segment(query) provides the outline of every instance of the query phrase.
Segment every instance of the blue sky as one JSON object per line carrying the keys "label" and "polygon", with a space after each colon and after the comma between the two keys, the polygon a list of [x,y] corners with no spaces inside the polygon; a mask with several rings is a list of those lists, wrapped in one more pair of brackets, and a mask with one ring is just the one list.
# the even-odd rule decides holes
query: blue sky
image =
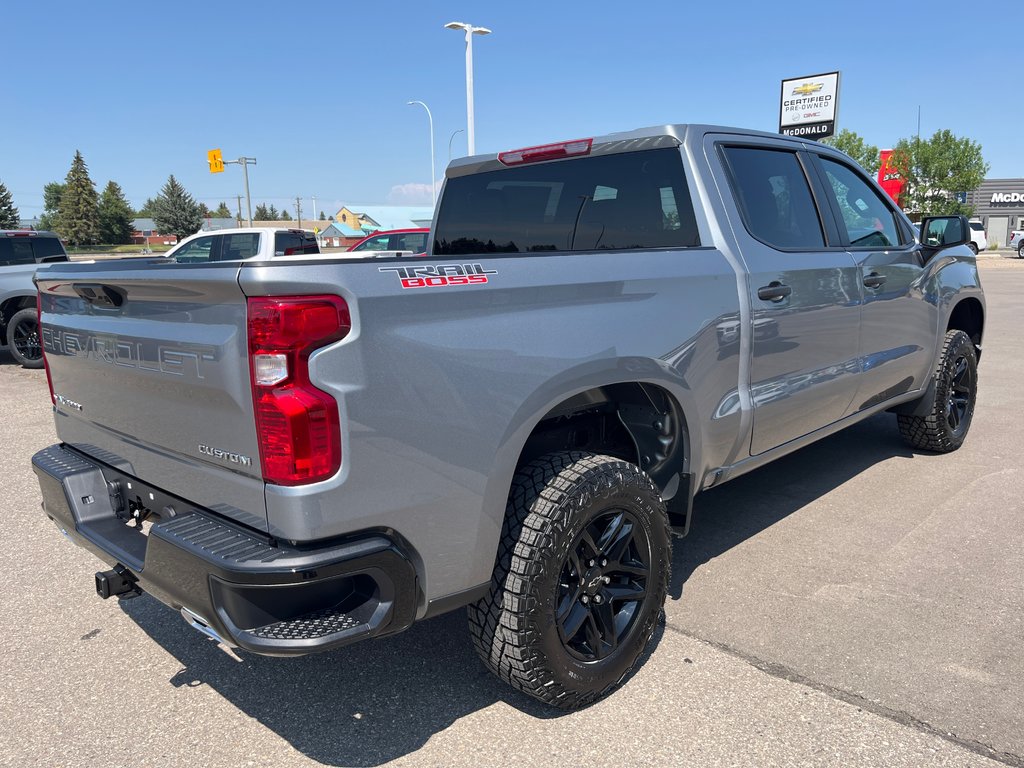
{"label": "blue sky", "polygon": [[[708,122],[777,131],[780,79],[841,70],[839,122],[882,148],[916,132],[920,104],[923,136],[944,127],[980,142],[993,178],[1024,176],[1020,51],[1010,42],[1009,29],[1020,25],[1020,0],[994,0],[983,4],[870,2],[822,4],[649,2],[644,3],[470,2],[281,3],[61,2],[16,2],[4,10],[7,105],[0,123],[0,175],[25,218],[42,212],[42,185],[65,177],[76,149],[81,150],[98,188],[115,179],[135,206],[155,195],[171,173],[198,199],[213,207],[245,191],[238,165],[216,175],[209,174],[205,150],[220,146],[228,159],[248,154],[259,161],[249,172],[253,200],[294,210],[294,196],[331,214],[343,203],[429,204],[430,154],[426,112],[406,101],[420,99],[433,111],[438,178],[443,174],[451,133],[466,126],[463,33],[442,28],[447,21],[465,21],[494,30],[474,43],[477,152],[488,152],[663,123]],[[466,154],[465,131],[453,137],[453,156]]]}

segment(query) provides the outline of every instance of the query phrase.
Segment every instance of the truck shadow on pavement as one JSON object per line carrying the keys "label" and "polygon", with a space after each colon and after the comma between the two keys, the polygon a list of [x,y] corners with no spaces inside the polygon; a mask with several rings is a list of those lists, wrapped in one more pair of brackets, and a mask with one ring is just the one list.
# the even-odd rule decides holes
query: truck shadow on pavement
{"label": "truck shadow on pavement", "polygon": [[[240,662],[186,625],[178,616],[149,596],[120,602],[123,611],[183,666],[169,681],[173,686],[195,688],[207,686],[308,757],[328,765],[377,766],[414,752],[458,720],[501,701],[539,720],[566,714],[546,707],[504,685],[487,671],[472,648],[463,609],[419,623],[397,636],[360,643],[330,653],[296,658],[268,658],[239,652]],[[273,764],[282,747],[271,738],[240,747],[237,763]],[[267,754],[263,754],[257,744],[266,744]]]}
{"label": "truck shadow on pavement", "polygon": [[697,568],[763,531],[874,465],[896,456],[910,457],[916,454],[900,437],[894,416],[883,412],[725,484],[698,495],[695,500],[690,532],[684,540],[676,540],[669,591],[669,599],[681,599],[686,582]]}
{"label": "truck shadow on pavement", "polygon": [[[119,603],[123,611],[182,665],[169,682],[174,686],[192,688],[207,686],[305,755],[328,765],[376,766],[414,752],[458,720],[500,702],[541,720],[565,716],[516,692],[492,676],[479,661],[470,640],[462,609],[418,624],[397,636],[361,643],[331,653],[297,658],[269,658],[240,653],[240,661],[197,633],[156,600],[147,596]],[[874,464],[897,455],[912,455],[899,438],[892,416],[882,414],[697,498],[691,534],[676,546],[669,597],[680,599],[684,583],[698,566],[750,538]],[[280,754],[280,746],[269,742],[264,755],[254,743],[251,754],[240,753],[238,758],[263,763]],[[664,632],[660,626],[638,669],[656,648]]]}

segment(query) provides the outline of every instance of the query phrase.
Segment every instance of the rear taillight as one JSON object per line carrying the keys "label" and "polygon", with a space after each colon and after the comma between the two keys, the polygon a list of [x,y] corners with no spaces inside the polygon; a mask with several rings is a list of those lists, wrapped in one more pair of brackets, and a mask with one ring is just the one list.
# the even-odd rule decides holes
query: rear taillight
{"label": "rear taillight", "polygon": [[587,138],[570,141],[532,147],[502,152],[498,154],[498,160],[505,165],[515,165],[584,155],[588,155],[591,151],[593,139]]}
{"label": "rear taillight", "polygon": [[41,321],[41,311],[43,299],[41,293],[37,297],[37,336],[43,361],[52,404],[57,404],[50,371],[46,354]]}
{"label": "rear taillight", "polygon": [[280,485],[297,485],[327,479],[339,470],[341,462],[341,435],[337,402],[332,396],[313,386],[309,377],[308,359],[315,350],[344,338],[352,327],[348,305],[338,296],[295,296],[248,298],[248,335],[252,389],[263,476],[267,482]]}

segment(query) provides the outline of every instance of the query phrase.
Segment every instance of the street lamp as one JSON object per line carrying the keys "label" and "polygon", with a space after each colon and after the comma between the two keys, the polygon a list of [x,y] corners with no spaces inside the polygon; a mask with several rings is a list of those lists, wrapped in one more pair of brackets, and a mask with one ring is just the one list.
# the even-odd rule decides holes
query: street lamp
{"label": "street lamp", "polygon": [[435,162],[434,155],[434,137],[432,116],[428,106],[424,102],[417,100],[407,102],[408,105],[421,105],[427,112],[430,129],[431,176],[430,179],[433,205],[436,207]]}
{"label": "street lamp", "polygon": [[456,134],[464,132],[464,129],[457,129],[451,134],[448,145],[448,163],[450,164],[451,160],[452,148],[452,143]]}
{"label": "street lamp", "polygon": [[485,35],[492,33],[490,29],[483,27],[475,27],[469,24],[461,22],[451,22],[443,26],[448,29],[456,30],[460,29],[465,31],[466,51],[466,80],[467,102],[467,133],[468,155],[475,155],[474,109],[473,99],[472,38],[474,34]]}

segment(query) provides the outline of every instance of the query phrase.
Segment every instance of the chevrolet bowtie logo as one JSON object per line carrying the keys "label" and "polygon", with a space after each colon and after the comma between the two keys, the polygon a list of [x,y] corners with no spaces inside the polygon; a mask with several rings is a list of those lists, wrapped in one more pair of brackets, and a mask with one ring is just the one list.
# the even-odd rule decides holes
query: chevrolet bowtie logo
{"label": "chevrolet bowtie logo", "polygon": [[820,91],[823,87],[823,83],[816,83],[806,82],[801,85],[793,89],[792,94],[809,95]]}

